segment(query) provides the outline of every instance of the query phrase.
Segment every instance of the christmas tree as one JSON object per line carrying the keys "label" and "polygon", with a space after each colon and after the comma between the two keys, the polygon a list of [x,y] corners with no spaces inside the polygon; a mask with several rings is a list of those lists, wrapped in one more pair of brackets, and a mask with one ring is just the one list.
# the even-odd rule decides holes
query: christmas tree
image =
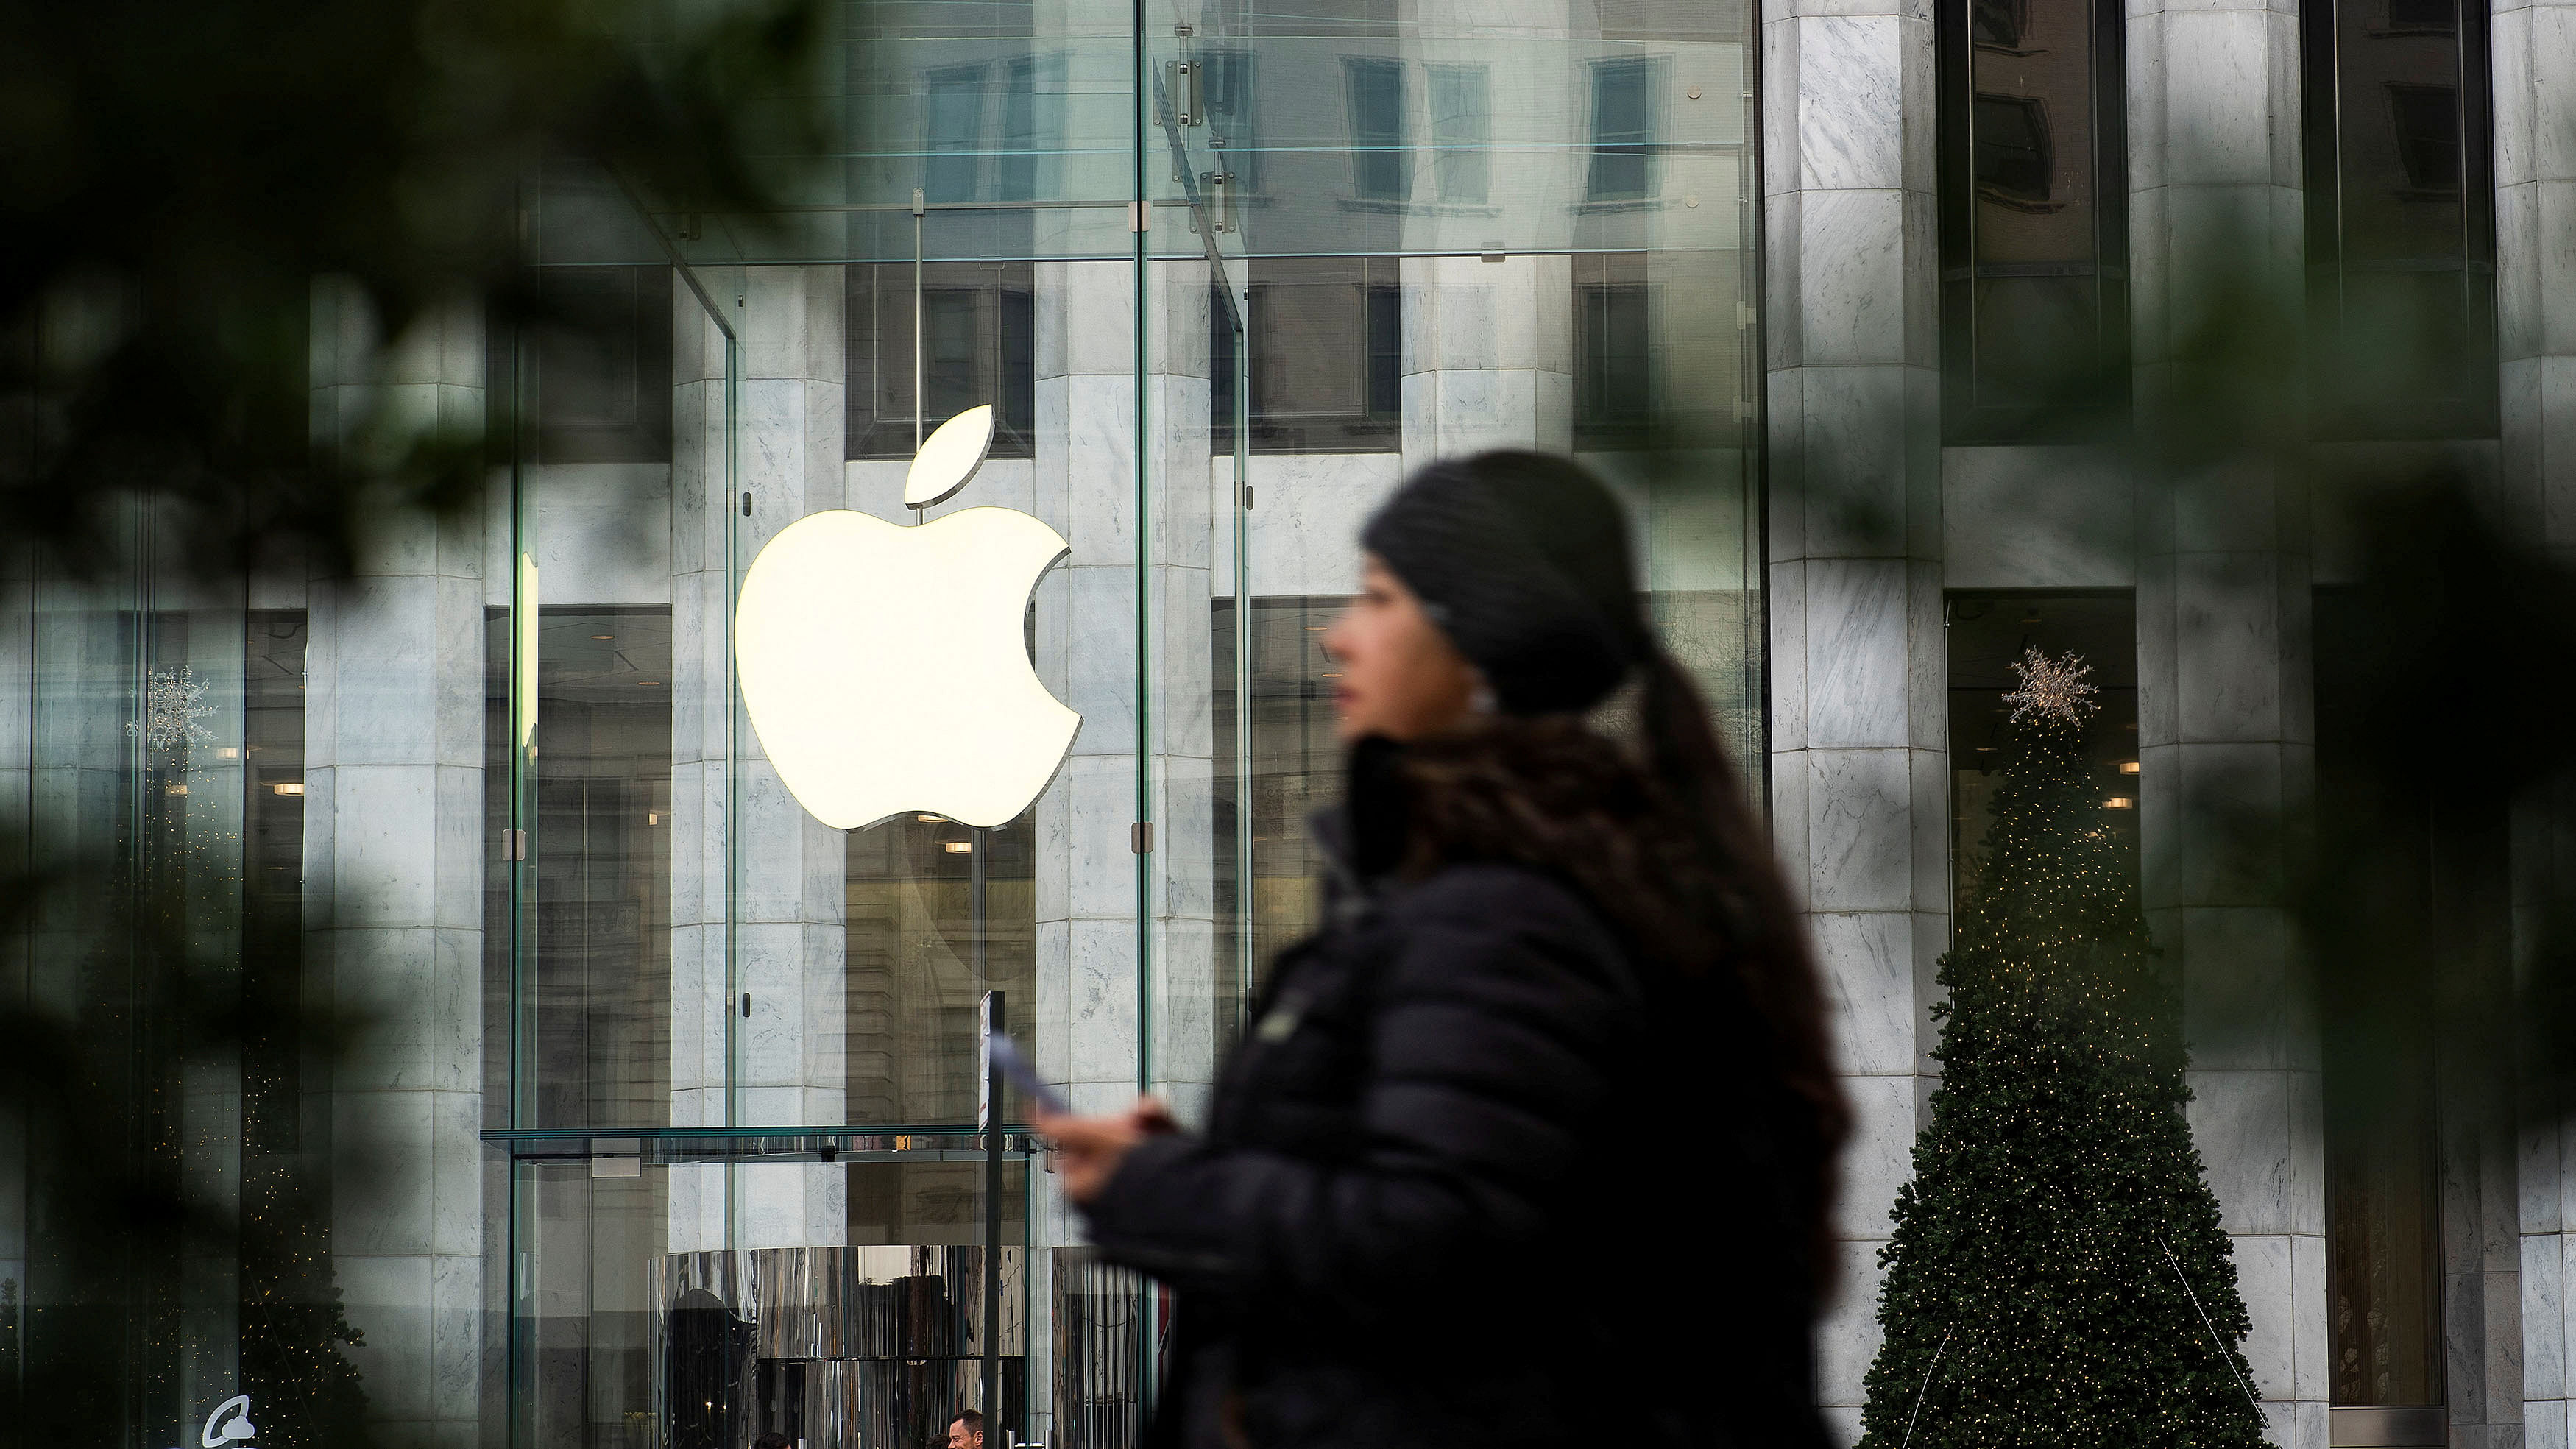
{"label": "christmas tree", "polygon": [[1960,912],[1954,949],[1940,963],[1943,1077],[1913,1156],[1913,1180],[1898,1192],[1879,1311],[1884,1342],[1867,1378],[1863,1449],[2138,1446],[2254,1449],[2264,1426],[2240,1344],[2250,1328],[2218,1209],[2189,1134],[2178,994],[2157,966],[2138,903],[2130,854],[2105,826],[2102,795],[2081,752],[2081,723],[2094,707],[2087,666],[2030,650],[2019,664],[2010,756],[1996,795],[1983,872]]}

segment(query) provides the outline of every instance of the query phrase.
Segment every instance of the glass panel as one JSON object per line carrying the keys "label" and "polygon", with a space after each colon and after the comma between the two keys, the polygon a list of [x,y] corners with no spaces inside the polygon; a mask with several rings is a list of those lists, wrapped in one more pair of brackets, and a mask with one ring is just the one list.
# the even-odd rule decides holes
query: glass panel
{"label": "glass panel", "polygon": [[[516,969],[524,1130],[507,1139],[521,1241],[516,1392],[563,1439],[642,1422],[669,1443],[735,1441],[845,1405],[849,1435],[933,1435],[956,1404],[985,1404],[1010,1431],[1056,1445],[1131,1445],[1151,1390],[1159,1296],[1081,1249],[1079,1224],[1008,1133],[979,1134],[979,1034],[986,992],[1078,1106],[1113,1109],[1149,1087],[1196,1115],[1271,953],[1312,922],[1320,870],[1303,818],[1339,794],[1319,632],[1353,586],[1357,525],[1412,464],[1485,446],[1579,447],[1630,503],[1656,620],[1706,685],[1751,773],[1762,759],[1754,476],[1752,182],[1744,7],[1621,0],[1578,33],[1522,36],[1397,25],[1374,3],[1270,10],[1158,0],[1136,32],[1131,13],[892,4],[849,11],[850,142],[804,205],[778,218],[618,217],[595,178],[557,177],[539,247],[549,269],[662,266],[671,283],[670,463],[523,461],[522,536],[542,578],[521,591],[542,635],[503,691],[531,726],[527,954]],[[849,1352],[765,1353],[736,1278],[831,1260],[846,1303],[904,1277],[950,1308],[979,1300],[989,1260],[1026,1317],[1002,1390]],[[750,585],[818,529],[853,531],[811,583],[840,630],[796,683],[831,704],[843,749],[798,755],[799,728],[738,671],[733,646],[763,629]],[[1063,754],[985,811],[955,792],[1006,775],[1003,746],[974,746],[959,676],[896,646],[968,638],[988,650],[997,629],[1079,721]],[[666,754],[602,746],[575,721],[580,696],[644,689],[563,652],[654,618],[668,621],[668,697]],[[1012,515],[1055,531],[1065,555],[1041,576],[987,547],[900,597],[865,592],[912,554]],[[963,488],[915,512],[905,493],[918,438],[978,405],[994,408],[995,442]],[[636,869],[667,870],[665,957],[612,946]],[[669,782],[649,868],[639,838],[580,829],[652,777]],[[825,821],[822,774],[884,787],[871,819]],[[667,1012],[667,1067],[648,1063],[653,1013]]]}

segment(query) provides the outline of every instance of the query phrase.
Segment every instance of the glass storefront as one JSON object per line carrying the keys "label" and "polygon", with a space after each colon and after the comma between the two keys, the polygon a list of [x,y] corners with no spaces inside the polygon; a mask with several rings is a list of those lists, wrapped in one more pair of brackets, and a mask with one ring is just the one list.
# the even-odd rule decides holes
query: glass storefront
{"label": "glass storefront", "polygon": [[[1079,1107],[1110,1110],[1149,1090],[1193,1116],[1272,955],[1312,922],[1322,869],[1303,822],[1338,793],[1321,631],[1357,581],[1357,526],[1412,465],[1489,446],[1576,450],[1629,500],[1656,618],[1754,771],[1763,757],[1754,64],[1747,6],[1655,0],[1510,8],[854,3],[821,71],[848,138],[780,215],[686,215],[574,166],[549,167],[528,205],[532,272],[568,325],[509,334],[456,314],[418,376],[337,376],[332,294],[316,291],[314,411],[323,446],[345,390],[398,387],[493,425],[487,507],[388,527],[357,576],[199,580],[146,516],[120,583],[74,589],[31,564],[10,588],[8,770],[35,855],[113,861],[103,914],[149,907],[201,951],[240,963],[219,987],[274,1021],[213,1061],[177,1048],[191,1007],[32,936],[26,989],[105,1023],[122,1092],[158,1092],[169,1132],[130,1149],[230,1194],[225,1242],[175,1241],[141,1330],[151,1368],[95,1406],[148,1443],[181,1442],[236,1393],[281,1446],[335,1393],[406,1442],[746,1449],[756,1435],[919,1449],[970,1405],[1023,1442],[1127,1445],[1149,1407],[1164,1306],[1154,1287],[1092,1262],[1011,1095],[990,1121],[980,1045],[991,1012]],[[928,585],[840,628],[883,659],[1006,610],[1045,689],[1081,718],[1059,765],[1000,818],[963,792],[989,730],[938,672],[807,670],[752,715],[735,665],[745,581],[792,524],[842,510],[873,517],[840,572]],[[28,1363],[83,1266],[46,1250],[41,1162],[0,1243]],[[964,488],[916,512],[905,485],[924,436],[989,405],[993,442]],[[1064,544],[1041,574],[973,541],[1023,513]],[[903,807],[851,829],[811,812],[819,771]],[[298,1002],[353,1018],[347,1050],[298,1035]],[[847,747],[789,753],[786,732]]]}

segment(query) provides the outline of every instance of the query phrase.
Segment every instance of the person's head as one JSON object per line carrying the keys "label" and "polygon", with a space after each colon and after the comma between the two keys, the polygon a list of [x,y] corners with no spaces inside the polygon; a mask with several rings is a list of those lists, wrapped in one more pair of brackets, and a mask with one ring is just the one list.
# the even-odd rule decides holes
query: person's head
{"label": "person's head", "polygon": [[1529,452],[1492,452],[1433,464],[1416,472],[1365,527],[1362,591],[1326,631],[1325,648],[1336,664],[1335,709],[1345,740],[1377,735],[1401,741],[1453,732],[1481,712],[1527,715],[1583,710],[1599,702],[1654,650],[1639,607],[1624,520],[1617,503],[1589,473],[1567,459]]}
{"label": "person's head", "polygon": [[962,1411],[950,1422],[947,1440],[948,1449],[980,1449],[984,1436],[984,1417],[979,1410],[970,1408]]}
{"label": "person's head", "polygon": [[[1783,1149],[1802,1165],[1810,1281],[1820,1292],[1831,1274],[1828,1240],[1834,1152],[1848,1129],[1848,1110],[1830,1060],[1821,987],[1762,825],[1710,723],[1695,682],[1659,643],[1645,613],[1624,513],[1606,487],[1570,458],[1503,450],[1434,463],[1412,474],[1362,530],[1368,568],[1364,592],[1326,634],[1341,675],[1335,699],[1346,741],[1381,736],[1404,744],[1411,856],[1456,847],[1514,857],[1573,878],[1645,956],[1689,978],[1706,979],[1719,961],[1762,1029],[1786,1096]],[[1592,730],[1583,716],[1634,683],[1637,748]]]}

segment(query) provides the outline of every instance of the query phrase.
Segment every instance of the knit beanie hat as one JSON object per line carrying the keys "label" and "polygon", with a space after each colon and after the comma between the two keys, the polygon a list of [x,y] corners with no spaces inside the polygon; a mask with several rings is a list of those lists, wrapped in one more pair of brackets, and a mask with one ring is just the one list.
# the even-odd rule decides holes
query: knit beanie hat
{"label": "knit beanie hat", "polygon": [[1634,569],[1620,505],[1597,479],[1567,458],[1507,449],[1433,463],[1415,472],[1364,526],[1361,543],[1405,583],[1462,654],[1481,671],[1502,710],[1519,716],[1582,710],[1601,702],[1655,647],[1638,603]]}

